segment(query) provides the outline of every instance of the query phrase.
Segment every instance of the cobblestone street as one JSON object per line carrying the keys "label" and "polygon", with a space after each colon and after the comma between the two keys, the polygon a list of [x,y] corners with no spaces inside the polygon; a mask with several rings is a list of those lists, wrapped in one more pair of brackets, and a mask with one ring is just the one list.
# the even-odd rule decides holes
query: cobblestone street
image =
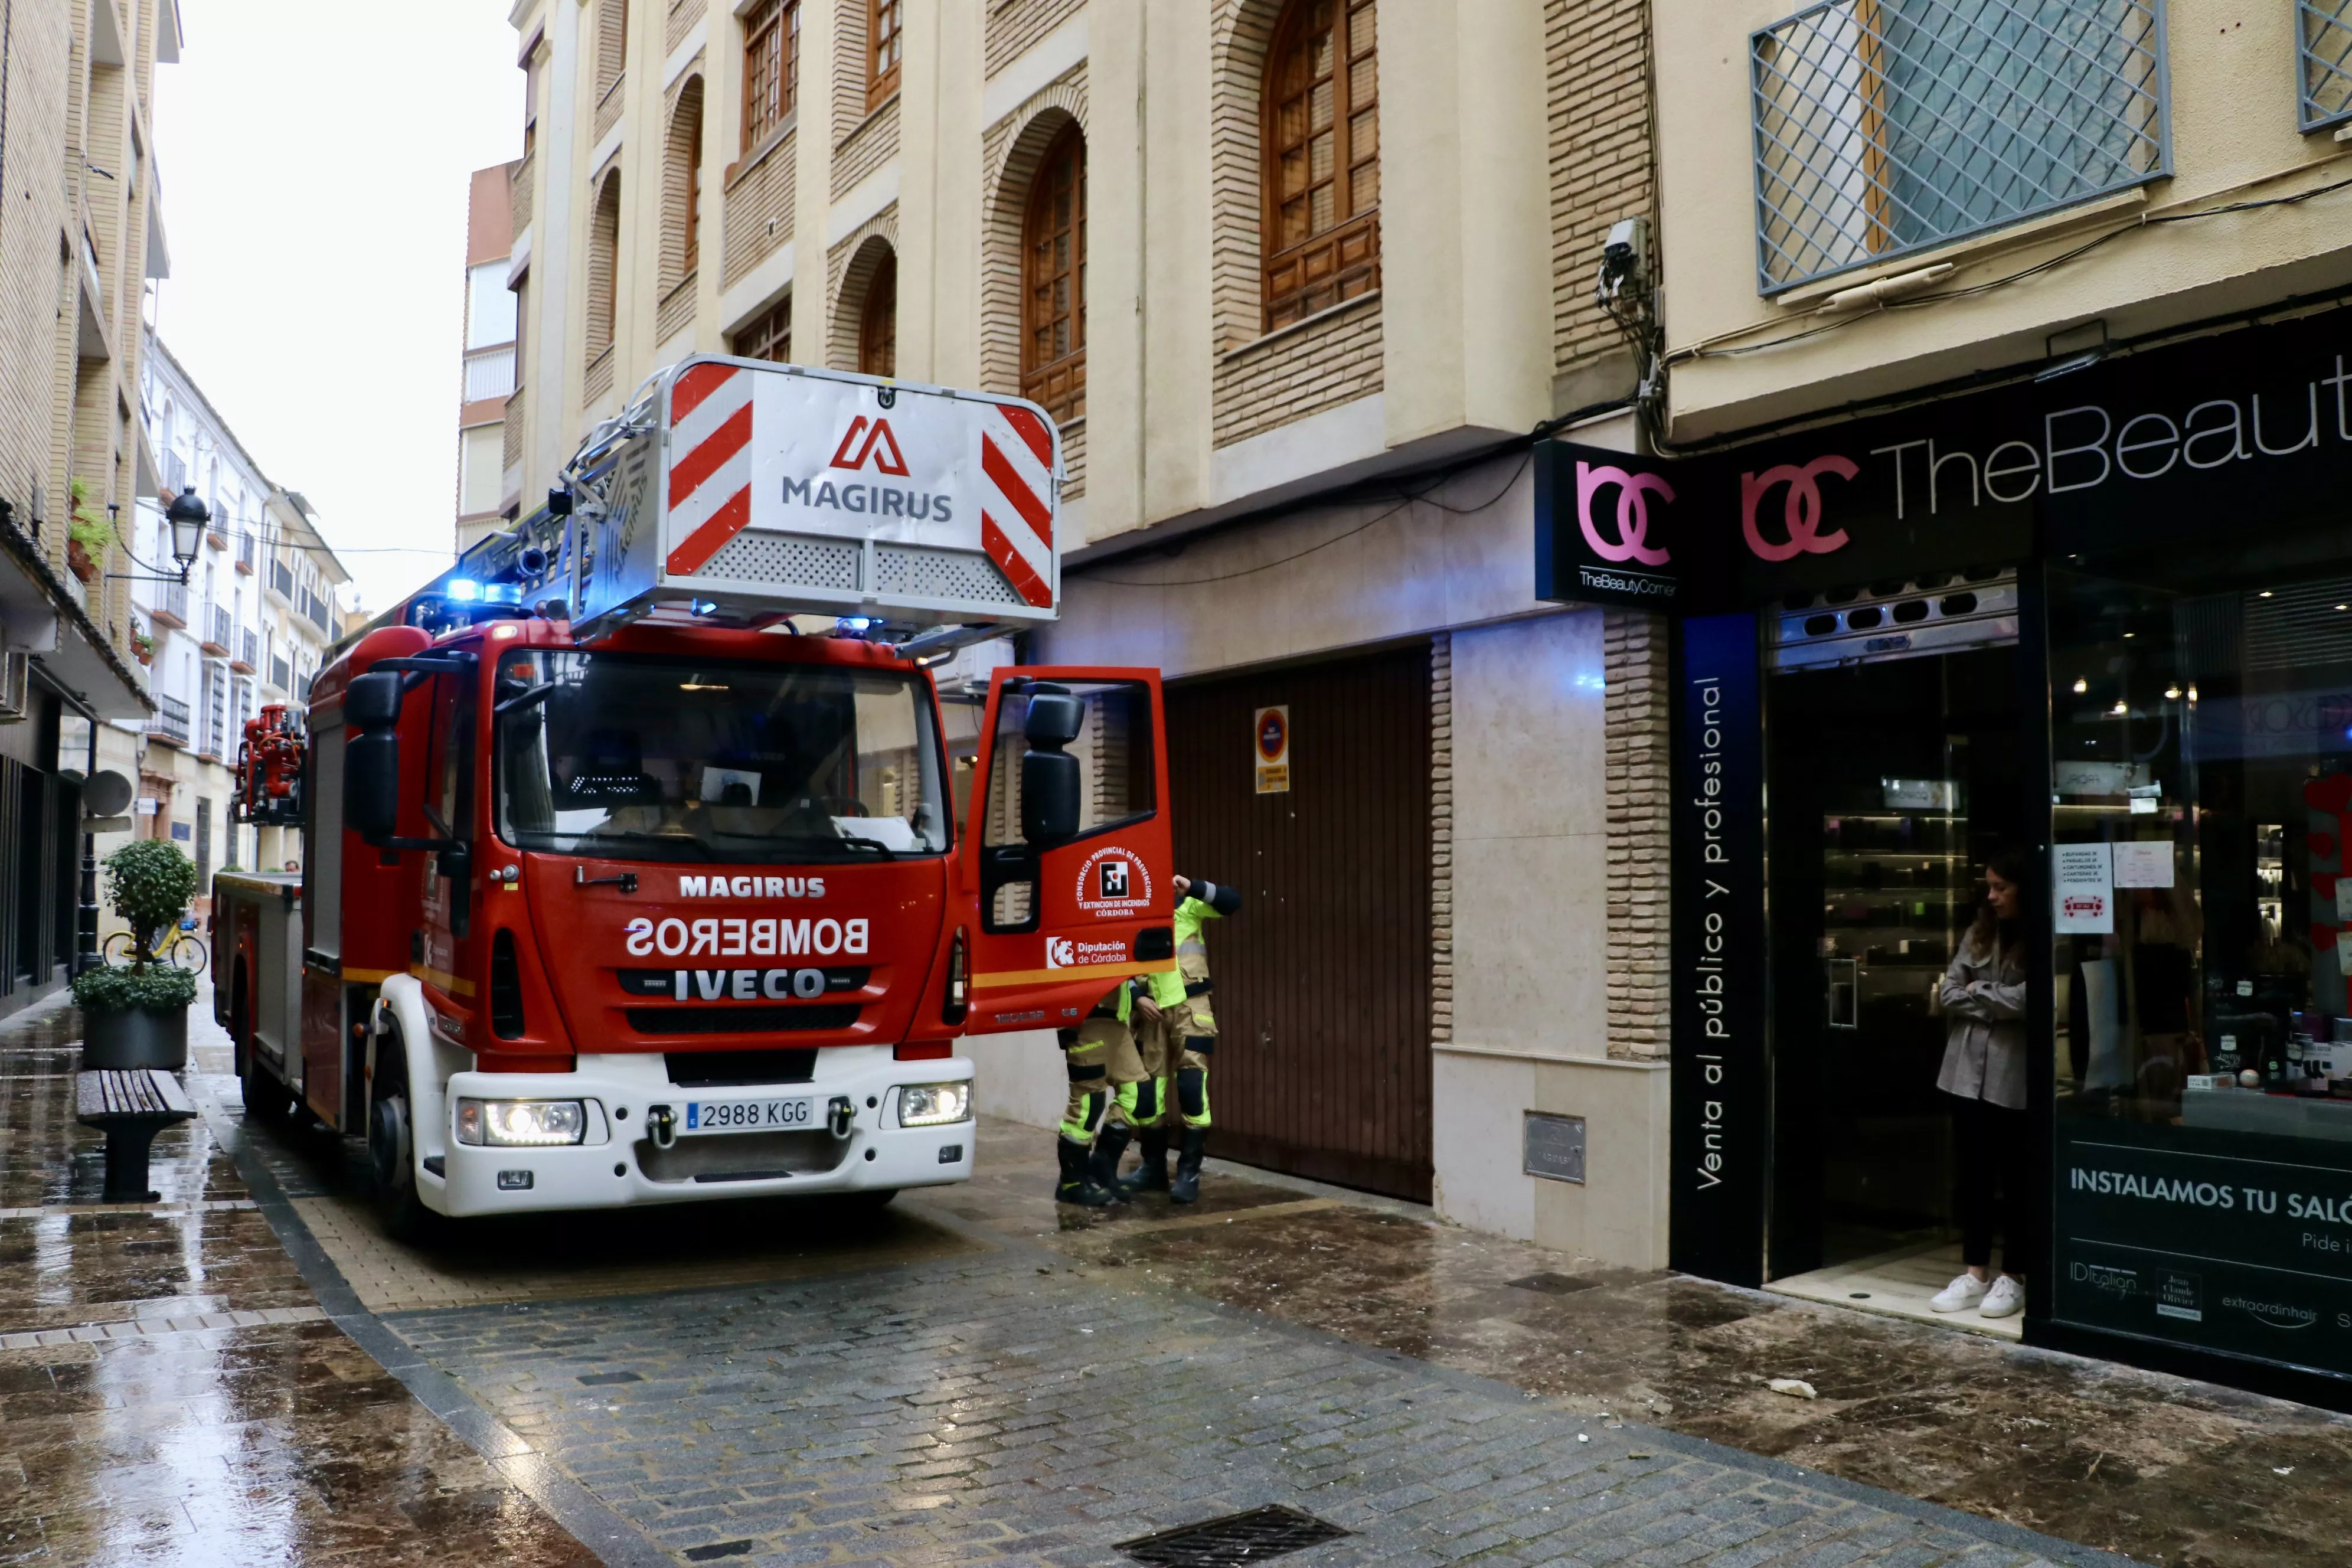
{"label": "cobblestone street", "polygon": [[1534,1405],[1529,1396],[1393,1354],[1381,1354],[1011,1248],[986,1257],[799,1285],[676,1297],[414,1314],[397,1331],[522,1436],[688,1562],[740,1555],[754,1563],[1115,1562],[1115,1542],[1268,1503],[1290,1503],[1357,1533],[1300,1560],[1322,1563],[1935,1564],[2101,1560],[1929,1509],[1909,1508],[1686,1438]]}
{"label": "cobblestone street", "polygon": [[[383,1238],[364,1201],[358,1145],[249,1122],[202,1005],[193,1018],[201,1122],[158,1143],[158,1205],[89,1205],[95,1141],[56,1110],[75,1015],[59,1007],[5,1026],[12,1136],[2,1226],[37,1267],[0,1329],[0,1462],[14,1490],[0,1561],[894,1563],[1116,1563],[1136,1538],[1271,1503],[1293,1506],[1350,1532],[1290,1560],[1335,1563],[1695,1564],[1749,1568],[2123,1562],[2247,1568],[2334,1562],[2352,1431],[2337,1417],[2227,1391],[1661,1275],[1565,1272],[1574,1260],[1431,1222],[1425,1210],[1218,1165],[1192,1211],[1149,1200],[1100,1215],[1055,1209],[1034,1131],[983,1121],[981,1179],[902,1198],[879,1215],[806,1203],[499,1222],[406,1248]],[[1810,1375],[1822,1397],[1795,1401],[1762,1386],[1779,1374]]]}

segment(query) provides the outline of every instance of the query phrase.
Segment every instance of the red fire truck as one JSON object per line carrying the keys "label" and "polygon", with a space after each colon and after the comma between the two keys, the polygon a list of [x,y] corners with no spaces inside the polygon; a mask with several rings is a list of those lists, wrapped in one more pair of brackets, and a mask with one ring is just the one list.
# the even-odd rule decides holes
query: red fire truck
{"label": "red fire truck", "polygon": [[[368,1143],[385,1219],[398,1232],[446,1217],[790,1193],[889,1194],[971,1175],[972,1068],[958,1037],[1075,1024],[1115,980],[1171,963],[1167,776],[1155,670],[1001,667],[942,691],[931,674],[961,648],[1051,619],[1057,608],[1060,448],[1051,420],[1024,402],[750,361],[695,358],[666,371],[580,449],[543,513],[489,542],[343,646],[313,685],[292,788],[249,785],[240,811],[305,826],[300,874],[215,878],[216,993],[253,1115],[308,1115]],[[254,754],[287,756],[279,722]]]}

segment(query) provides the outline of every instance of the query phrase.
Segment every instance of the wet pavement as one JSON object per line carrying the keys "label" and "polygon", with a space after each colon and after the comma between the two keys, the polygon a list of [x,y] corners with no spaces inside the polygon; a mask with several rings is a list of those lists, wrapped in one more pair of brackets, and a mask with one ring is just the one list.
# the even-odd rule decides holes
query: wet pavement
{"label": "wet pavement", "polygon": [[[2341,1563],[2352,1551],[2352,1421],[2223,1389],[1675,1277],[1616,1270],[1435,1223],[1426,1210],[1213,1164],[1202,1205],[1079,1213],[1052,1204],[1050,1133],[984,1121],[978,1180],[871,1211],[808,1200],[499,1223],[404,1248],[374,1228],[355,1144],[242,1121],[226,1047],[198,1003],[190,1088],[205,1115],[157,1139],[152,1205],[102,1205],[99,1137],[71,1121],[75,1014],[60,1005],[0,1027],[0,1563],[780,1563],[1120,1562],[1117,1542],[1263,1501],[1292,1502],[1355,1531],[1297,1563],[1983,1563],[2111,1561],[2066,1542],[2192,1568]],[[1816,1401],[1769,1392],[1779,1376],[1810,1381]]]}
{"label": "wet pavement", "polygon": [[[157,1137],[151,1170],[156,1205],[102,1205],[102,1140],[72,1119],[78,1015],[58,1004],[0,1024],[0,1563],[236,1564],[293,1563],[584,1564],[597,1560],[331,1322],[215,1138],[216,1111]],[[192,1089],[228,1079],[221,1051],[200,1051]]]}

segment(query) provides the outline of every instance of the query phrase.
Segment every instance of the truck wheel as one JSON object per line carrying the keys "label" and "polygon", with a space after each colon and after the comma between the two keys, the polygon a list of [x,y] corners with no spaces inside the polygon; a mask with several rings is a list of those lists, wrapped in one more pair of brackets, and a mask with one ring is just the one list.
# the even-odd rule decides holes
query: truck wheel
{"label": "truck wheel", "polygon": [[244,974],[240,972],[235,985],[228,1028],[235,1046],[246,1114],[273,1125],[291,1121],[296,1109],[295,1098],[282,1081],[259,1061],[252,1044],[250,1011]]}
{"label": "truck wheel", "polygon": [[297,1108],[295,1097],[283,1082],[258,1060],[257,1053],[247,1047],[241,1078],[245,1112],[247,1116],[273,1125],[284,1125],[293,1121]]}
{"label": "truck wheel", "polygon": [[375,1204],[384,1230],[393,1239],[412,1242],[423,1239],[433,1216],[424,1205],[417,1190],[404,1043],[397,1023],[387,1020],[390,1026],[377,1045],[374,1089],[368,1122],[368,1144],[373,1173]]}

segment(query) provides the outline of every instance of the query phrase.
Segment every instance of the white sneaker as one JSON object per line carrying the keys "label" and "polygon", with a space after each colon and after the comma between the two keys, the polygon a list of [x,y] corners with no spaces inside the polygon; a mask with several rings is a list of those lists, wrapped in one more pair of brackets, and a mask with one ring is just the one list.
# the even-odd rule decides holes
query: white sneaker
{"label": "white sneaker", "polygon": [[1931,1310],[1941,1314],[1961,1311],[1977,1306],[1987,1298],[1988,1283],[1965,1271],[1929,1301]]}
{"label": "white sneaker", "polygon": [[1979,1312],[1980,1317],[1987,1319],[2005,1318],[2021,1312],[2024,1305],[2024,1293],[2021,1285],[2005,1273],[1984,1292]]}

